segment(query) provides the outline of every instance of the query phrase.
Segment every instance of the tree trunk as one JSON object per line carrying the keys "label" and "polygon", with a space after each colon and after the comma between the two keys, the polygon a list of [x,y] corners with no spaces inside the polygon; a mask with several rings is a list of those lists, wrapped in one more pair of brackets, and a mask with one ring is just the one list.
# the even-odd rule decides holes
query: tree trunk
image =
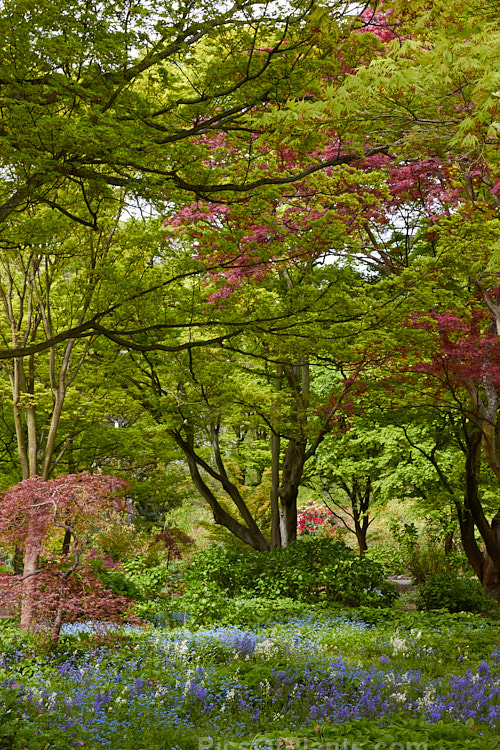
{"label": "tree trunk", "polygon": [[457,508],[462,543],[466,556],[478,577],[482,582],[484,558],[475,538],[475,525],[471,507],[478,502],[478,477],[480,465],[481,439],[481,434],[479,430],[474,430],[469,427],[466,431],[467,448],[465,466],[465,489],[463,505]]}
{"label": "tree trunk", "polygon": [[[201,457],[196,452],[192,435],[188,425],[186,441],[178,431],[170,431],[171,435],[179,447],[183,450],[194,486],[206,501],[211,509],[215,523],[222,525],[246,544],[260,551],[268,551],[270,546],[249,511],[237,487],[229,479],[225,470],[220,452],[216,449],[219,473]],[[204,480],[200,472],[200,468],[219,483],[235,505],[246,525],[242,524],[223,508],[208,485]],[[213,434],[215,444],[216,434]]]}
{"label": "tree trunk", "polygon": [[[500,603],[500,567],[494,560],[487,551],[484,557],[483,574],[482,581],[484,592],[489,596]],[[492,522],[492,529],[495,535],[498,544],[500,547],[500,510],[496,515]]]}
{"label": "tree trunk", "polygon": [[51,633],[50,642],[51,640],[51,646],[56,646],[58,642],[63,619],[64,612],[63,603],[60,597],[58,604],[56,615],[52,626]]}
{"label": "tree trunk", "polygon": [[70,530],[66,528],[65,532],[62,545],[61,553],[64,557],[65,556],[69,555],[71,544],[72,535]]}
{"label": "tree trunk", "polygon": [[38,568],[39,557],[41,550],[41,546],[39,536],[36,531],[38,509],[35,505],[31,510],[24,559],[21,602],[21,612],[20,627],[26,630],[30,629],[33,621],[35,581]]}
{"label": "tree trunk", "polygon": [[15,359],[13,365],[13,371],[11,379],[13,404],[13,412],[17,443],[17,447],[21,470],[23,480],[30,477],[28,454],[27,440],[22,418],[23,407],[21,402],[24,384],[24,380],[23,359]]}
{"label": "tree trunk", "polygon": [[359,553],[361,555],[365,553],[368,548],[366,539],[367,527],[359,523],[359,521],[355,520],[355,529],[356,537],[358,545]]}
{"label": "tree trunk", "polygon": [[14,551],[13,562],[13,566],[14,574],[18,575],[22,574],[23,570],[24,560],[24,552],[22,548],[17,544]]}
{"label": "tree trunk", "polygon": [[[481,445],[484,449],[484,436],[478,426],[470,423],[466,432],[467,440],[467,448],[465,472],[465,495],[463,508],[459,510],[459,518],[462,544],[467,557],[470,563],[483,586],[484,593],[500,602],[500,511],[489,525],[485,518],[479,495],[478,477],[480,467]],[[475,527],[479,530],[486,547],[484,555],[480,550],[475,537]]]}
{"label": "tree trunk", "polygon": [[355,532],[358,544],[359,554],[362,555],[367,549],[367,533],[370,523],[368,512],[369,510],[371,498],[371,480],[369,476],[365,482],[364,493],[360,484],[361,480],[354,480],[352,490],[351,502]]}
{"label": "tree trunk", "polygon": [[275,549],[280,546],[281,542],[280,523],[279,496],[279,482],[280,468],[279,464],[280,458],[280,436],[272,432],[271,440],[272,477],[270,497],[271,515],[271,549]]}
{"label": "tree trunk", "polygon": [[450,531],[446,533],[444,541],[444,551],[446,555],[450,554],[452,552],[453,548],[454,535],[453,531]]}
{"label": "tree trunk", "polygon": [[281,502],[280,515],[280,525],[281,543],[284,548],[297,539],[297,498],[305,461],[305,444],[297,442],[292,439],[289,442],[283,461],[282,480],[279,492]]}

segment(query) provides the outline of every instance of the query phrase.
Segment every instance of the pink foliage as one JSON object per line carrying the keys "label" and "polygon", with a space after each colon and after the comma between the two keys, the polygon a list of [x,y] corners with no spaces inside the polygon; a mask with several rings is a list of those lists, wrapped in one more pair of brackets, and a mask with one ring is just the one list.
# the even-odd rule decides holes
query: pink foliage
{"label": "pink foliage", "polygon": [[34,598],[34,617],[36,622],[51,624],[56,615],[62,599],[64,604],[63,621],[70,622],[81,620],[94,620],[119,621],[131,607],[133,603],[128,597],[118,595],[106,588],[90,566],[84,563],[76,572],[65,580],[61,578],[61,568],[54,563],[41,569],[40,573],[35,577]]}
{"label": "pink foliage", "polygon": [[[2,542],[26,548],[35,546],[40,552],[39,570],[30,578],[29,596],[33,599],[34,618],[38,621],[49,621],[62,609],[62,620],[70,621],[81,618],[115,619],[126,611],[131,602],[127,597],[120,597],[105,588],[88,563],[91,557],[91,540],[96,531],[112,523],[123,504],[116,494],[127,486],[126,481],[101,474],[84,473],[65,475],[46,481],[36,477],[24,481],[2,494],[0,502],[0,538]],[[24,592],[23,576],[3,576],[2,589],[11,602],[19,601]],[[62,553],[62,540],[65,533],[70,537],[70,546],[66,554]]]}
{"label": "pink foliage", "polygon": [[164,226],[179,227],[196,222],[206,222],[208,225],[215,226],[226,216],[231,212],[230,206],[219,204],[205,204],[198,202],[197,203],[189,204],[181,208],[172,218],[164,220]]}
{"label": "pink foliage", "polygon": [[25,539],[27,531],[25,522],[31,515],[32,511],[36,509],[37,525],[40,536],[45,536],[49,526],[64,528],[64,513],[74,514],[80,522],[100,515],[104,510],[117,510],[121,504],[115,494],[129,485],[123,480],[101,474],[93,474],[84,472],[79,474],[67,474],[44,482],[39,476],[22,481],[1,495],[0,506],[0,534],[16,542]]}
{"label": "pink foliage", "polygon": [[463,196],[461,188],[453,187],[449,166],[434,157],[418,161],[399,165],[391,169],[388,182],[394,204],[398,204],[409,201],[418,201],[433,213],[440,212],[444,214],[449,214],[449,208],[457,205]]}
{"label": "pink foliage", "polygon": [[419,362],[413,369],[418,372],[431,374],[443,379],[450,380],[459,385],[473,385],[478,387],[484,384],[486,380],[496,387],[500,387],[500,340],[495,332],[491,332],[491,319],[488,313],[482,310],[474,310],[466,320],[455,313],[432,314],[415,318],[408,324],[414,327],[436,333],[439,345],[433,349],[430,359]]}
{"label": "pink foliage", "polygon": [[393,11],[391,10],[384,12],[378,11],[368,8],[361,14],[361,19],[364,24],[358,33],[371,33],[375,36],[382,42],[387,44],[397,37],[395,30],[398,24],[395,21]]}

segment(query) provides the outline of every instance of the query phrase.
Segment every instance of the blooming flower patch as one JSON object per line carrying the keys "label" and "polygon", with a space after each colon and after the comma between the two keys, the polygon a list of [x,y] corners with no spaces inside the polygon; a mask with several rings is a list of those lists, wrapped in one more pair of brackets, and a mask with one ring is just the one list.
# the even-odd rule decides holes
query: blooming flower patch
{"label": "blooming flower patch", "polygon": [[[460,653],[435,676],[429,671],[428,662],[440,660],[439,630],[395,628],[383,638],[383,631],[360,620],[351,621],[345,615],[324,616],[318,620],[308,618],[261,629],[217,628],[192,632],[185,627],[173,630],[128,628],[116,632],[116,644],[81,649],[74,625],[66,639],[68,648],[44,659],[27,652],[2,662],[0,692],[7,708],[0,710],[0,725],[8,727],[32,750],[42,749],[49,737],[53,748],[81,747],[127,749],[175,747],[175,733],[191,733],[193,737],[229,737],[240,740],[272,728],[286,733],[331,724],[367,719],[389,722],[399,716],[430,722],[467,722],[496,729],[500,724],[500,652],[492,647],[488,659],[459,659]],[[475,619],[471,633],[481,627]],[[470,636],[463,625],[464,639]]]}

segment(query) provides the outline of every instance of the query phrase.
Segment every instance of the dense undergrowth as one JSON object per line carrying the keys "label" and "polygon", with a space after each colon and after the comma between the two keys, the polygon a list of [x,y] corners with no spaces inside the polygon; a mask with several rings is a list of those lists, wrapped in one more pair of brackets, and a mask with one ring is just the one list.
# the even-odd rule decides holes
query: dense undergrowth
{"label": "dense undergrowth", "polygon": [[109,628],[78,625],[68,626],[56,650],[46,650],[42,636],[22,638],[14,624],[2,626],[0,745],[1,750],[43,750],[76,747],[118,750],[196,750],[250,748],[356,748],[407,747],[410,742],[434,748],[493,748],[500,720],[500,635],[496,624],[472,614],[400,612],[381,609],[323,611],[310,605],[308,615],[249,627],[173,628]]}

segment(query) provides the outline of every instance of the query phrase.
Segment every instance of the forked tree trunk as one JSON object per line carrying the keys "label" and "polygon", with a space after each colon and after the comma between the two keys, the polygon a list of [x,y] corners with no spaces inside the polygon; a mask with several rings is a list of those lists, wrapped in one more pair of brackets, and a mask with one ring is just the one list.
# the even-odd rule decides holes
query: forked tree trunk
{"label": "forked tree trunk", "polygon": [[[462,544],[467,557],[477,576],[482,584],[485,594],[500,602],[500,511],[490,523],[486,520],[479,496],[479,486],[478,482],[482,443],[484,439],[481,431],[476,425],[470,424],[466,430],[467,447],[465,473],[465,491],[463,507],[458,510]],[[484,542],[486,549],[484,554],[480,549],[475,536],[476,527]]]}
{"label": "forked tree trunk", "polygon": [[369,516],[369,510],[371,502],[371,496],[372,486],[370,477],[367,477],[365,485],[364,492],[359,480],[354,480],[350,489],[346,483],[342,485],[347,493],[351,501],[353,523],[359,551],[361,556],[368,549],[367,544],[367,534],[370,523]]}

